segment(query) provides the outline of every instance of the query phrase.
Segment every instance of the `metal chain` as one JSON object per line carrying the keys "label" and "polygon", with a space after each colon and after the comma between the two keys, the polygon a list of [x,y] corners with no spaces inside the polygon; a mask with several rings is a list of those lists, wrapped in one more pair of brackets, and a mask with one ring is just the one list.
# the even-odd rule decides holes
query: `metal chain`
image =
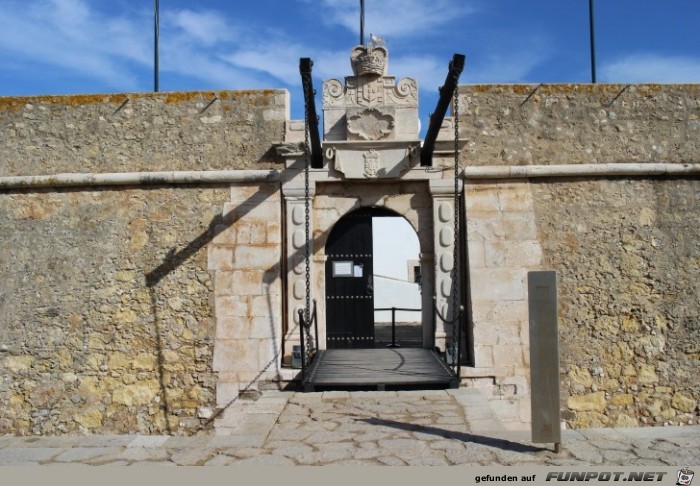
{"label": "metal chain", "polygon": [[452,323],[452,336],[455,364],[459,363],[459,350],[461,343],[458,342],[458,326],[461,325],[460,313],[460,309],[458,305],[458,297],[459,275],[458,269],[460,264],[459,257],[459,203],[460,199],[459,190],[459,88],[458,84],[459,74],[455,72],[455,86],[453,108],[454,144],[454,230],[453,253],[452,284],[452,306],[453,310]]}
{"label": "metal chain", "polygon": [[[304,326],[303,322],[298,323],[305,328],[302,332],[306,333],[306,341],[307,345],[304,351],[306,363],[310,356],[311,341],[310,322],[311,318],[310,303],[310,207],[310,186],[309,181],[310,159],[309,128],[310,120],[308,103],[305,110],[305,139],[304,143],[305,165],[304,172],[305,194],[305,262],[305,297],[304,320],[308,325]],[[303,87],[305,94],[311,89],[311,83],[310,74],[304,74],[303,79]],[[313,96],[313,92],[308,94]]]}

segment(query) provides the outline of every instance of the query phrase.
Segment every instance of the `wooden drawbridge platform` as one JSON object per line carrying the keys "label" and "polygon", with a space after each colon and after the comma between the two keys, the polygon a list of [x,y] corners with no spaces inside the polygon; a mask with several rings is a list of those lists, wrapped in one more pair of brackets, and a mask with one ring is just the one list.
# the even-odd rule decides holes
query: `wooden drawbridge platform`
{"label": "wooden drawbridge platform", "polygon": [[329,389],[371,388],[380,390],[405,387],[454,388],[459,384],[457,377],[434,350],[421,348],[387,348],[385,349],[332,349],[319,351],[311,362],[303,385],[306,391],[314,391],[318,388]]}

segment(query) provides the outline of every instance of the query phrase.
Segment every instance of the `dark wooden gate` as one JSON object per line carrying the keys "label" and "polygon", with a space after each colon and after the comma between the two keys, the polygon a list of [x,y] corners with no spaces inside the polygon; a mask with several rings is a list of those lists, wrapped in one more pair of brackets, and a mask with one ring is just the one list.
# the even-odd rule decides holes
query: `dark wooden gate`
{"label": "dark wooden gate", "polygon": [[374,348],[373,250],[372,243],[372,217],[386,215],[386,211],[372,208],[362,208],[351,213],[340,219],[333,228],[329,236],[326,247],[326,321],[327,349],[356,348]]}

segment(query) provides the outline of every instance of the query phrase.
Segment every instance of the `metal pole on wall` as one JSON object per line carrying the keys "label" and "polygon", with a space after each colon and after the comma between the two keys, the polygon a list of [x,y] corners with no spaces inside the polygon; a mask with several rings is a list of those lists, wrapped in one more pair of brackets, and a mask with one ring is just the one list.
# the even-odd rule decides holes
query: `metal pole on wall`
{"label": "metal pole on wall", "polygon": [[360,45],[364,45],[365,43],[364,38],[365,40],[364,31],[364,0],[360,0]]}
{"label": "metal pole on wall", "polygon": [[157,92],[159,91],[159,0],[155,0],[154,23],[154,91]]}
{"label": "metal pole on wall", "polygon": [[594,17],[594,0],[589,0],[589,9],[590,43],[591,69],[591,75],[592,83],[596,83],[596,70],[595,47]]}

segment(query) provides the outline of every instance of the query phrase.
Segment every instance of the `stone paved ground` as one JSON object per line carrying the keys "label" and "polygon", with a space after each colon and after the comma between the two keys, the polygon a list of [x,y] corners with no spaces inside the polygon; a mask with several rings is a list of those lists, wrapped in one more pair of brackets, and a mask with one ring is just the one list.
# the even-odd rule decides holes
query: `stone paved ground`
{"label": "stone paved ground", "polygon": [[477,392],[467,389],[440,391],[288,393],[284,392],[266,392],[256,401],[239,400],[217,422],[216,433],[191,437],[131,436],[0,437],[0,465],[60,465],[69,463],[91,465],[352,465],[360,466],[389,465],[545,465],[560,466],[597,465],[684,466],[700,463],[700,426],[622,429],[594,429],[564,431],[562,453],[553,452],[551,444],[531,444],[528,431],[506,431],[498,424]]}

